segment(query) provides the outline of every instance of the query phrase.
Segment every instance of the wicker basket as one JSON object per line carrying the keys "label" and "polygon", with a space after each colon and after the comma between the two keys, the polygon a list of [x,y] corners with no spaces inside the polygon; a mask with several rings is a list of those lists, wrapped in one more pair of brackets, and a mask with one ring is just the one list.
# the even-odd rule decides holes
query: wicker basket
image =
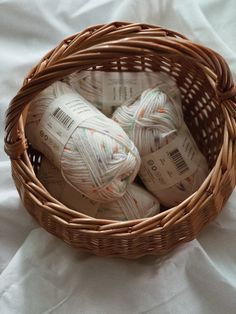
{"label": "wicker basket", "polygon": [[[134,258],[149,254],[160,255],[165,254],[181,243],[194,239],[203,227],[215,218],[222,208],[235,186],[236,126],[236,91],[228,65],[220,55],[208,48],[193,43],[178,33],[152,25],[116,22],[111,24],[94,26],[66,39],[50,52],[33,68],[25,79],[22,87],[10,103],[6,118],[6,126],[5,149],[11,159],[13,177],[17,188],[25,207],[41,226],[73,247],[78,248],[100,255]],[[24,125],[29,102],[41,91],[54,82],[75,71],[80,71],[86,69],[108,71],[165,71],[175,79],[181,92],[185,120],[201,150],[207,159],[211,172],[202,185],[196,192],[179,205],[150,218],[121,222],[96,219],[77,212],[68,208],[52,197],[37,179],[35,172],[40,166],[41,155],[30,148],[24,135]]]}

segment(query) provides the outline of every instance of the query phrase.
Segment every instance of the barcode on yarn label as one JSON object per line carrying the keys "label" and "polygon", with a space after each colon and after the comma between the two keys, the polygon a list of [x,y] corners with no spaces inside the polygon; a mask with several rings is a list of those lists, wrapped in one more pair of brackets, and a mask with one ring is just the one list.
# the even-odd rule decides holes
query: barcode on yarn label
{"label": "barcode on yarn label", "polygon": [[169,155],[176,167],[177,172],[178,170],[179,175],[181,175],[187,171],[189,170],[189,168],[183,157],[178,149],[177,148],[170,152],[169,151]]}
{"label": "barcode on yarn label", "polygon": [[190,132],[185,124],[179,131],[175,139],[165,146],[161,148],[157,151],[150,154],[146,156],[142,157],[142,163],[140,171],[140,176],[143,181],[149,190],[153,192],[162,190],[172,186],[185,179],[192,175],[196,171],[199,164],[199,159],[201,155],[195,142]]}
{"label": "barcode on yarn label", "polygon": [[38,131],[38,135],[36,139],[39,142],[37,147],[41,147],[41,152],[53,163],[60,169],[60,164],[61,156],[65,146],[73,132],[80,124],[94,116],[101,114],[97,111],[94,111],[80,95],[72,92],[73,93],[64,94],[53,101],[45,111],[39,124],[37,129]]}
{"label": "barcode on yarn label", "polygon": [[58,122],[62,124],[66,129],[67,130],[69,130],[71,127],[75,122],[71,117],[67,114],[59,107],[57,107],[55,111],[52,114],[52,116],[56,118]]}

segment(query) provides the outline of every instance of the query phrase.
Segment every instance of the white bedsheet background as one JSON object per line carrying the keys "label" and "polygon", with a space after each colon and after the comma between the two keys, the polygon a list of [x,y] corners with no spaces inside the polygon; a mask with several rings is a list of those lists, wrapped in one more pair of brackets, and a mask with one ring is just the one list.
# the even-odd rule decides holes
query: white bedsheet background
{"label": "white bedsheet background", "polygon": [[103,0],[97,1],[55,0],[48,1],[0,0],[0,58],[1,62],[0,83],[0,215],[0,314],[63,313],[87,313],[116,314],[123,313],[171,313],[184,314],[219,313],[236,314],[236,252],[235,248],[236,234],[236,193],[234,192],[224,209],[215,222],[206,227],[197,240],[182,246],[164,258],[147,257],[134,261],[110,258],[100,258],[73,250],[38,226],[23,208],[10,176],[10,167],[7,157],[3,151],[3,123],[5,111],[10,100],[18,90],[27,71],[49,50],[65,37],[90,25],[118,20],[134,21],[157,24],[177,30],[195,41],[200,42],[216,50],[226,58],[236,79],[236,41],[235,37],[236,19],[236,7],[234,1],[212,0],[208,1],[172,0],[125,0],[115,1]]}

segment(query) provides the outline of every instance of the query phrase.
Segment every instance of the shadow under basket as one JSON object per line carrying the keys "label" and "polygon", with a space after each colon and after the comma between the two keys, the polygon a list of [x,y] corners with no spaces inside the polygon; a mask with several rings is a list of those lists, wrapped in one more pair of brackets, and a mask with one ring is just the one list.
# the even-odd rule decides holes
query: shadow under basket
{"label": "shadow under basket", "polygon": [[[180,244],[194,239],[202,229],[218,215],[235,186],[236,126],[236,89],[228,65],[220,55],[208,48],[192,42],[178,33],[153,25],[114,22],[106,25],[99,25],[88,28],[81,32],[66,39],[50,52],[33,68],[25,79],[22,87],[10,103],[6,118],[6,126],[5,149],[11,159],[13,179],[25,207],[44,229],[60,238],[72,247],[82,249],[97,255],[135,258],[150,254],[157,255],[166,254]],[[28,148],[28,144],[24,134],[24,127],[29,102],[40,92],[54,82],[74,72],[83,70],[102,71],[164,71],[175,79],[181,93],[185,120],[200,149],[207,159],[210,169],[210,173],[199,189],[181,204],[150,218],[121,222],[95,219],[68,208],[52,197],[36,177],[35,172],[40,165],[40,154]]]}

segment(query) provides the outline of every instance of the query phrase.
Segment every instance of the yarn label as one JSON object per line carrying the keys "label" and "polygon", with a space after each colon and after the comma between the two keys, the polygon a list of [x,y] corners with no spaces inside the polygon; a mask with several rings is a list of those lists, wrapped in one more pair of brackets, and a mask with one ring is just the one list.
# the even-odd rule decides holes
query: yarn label
{"label": "yarn label", "polygon": [[89,199],[85,196],[79,192],[72,186],[68,182],[67,184],[65,178],[63,181],[63,176],[55,166],[54,164],[48,162],[43,159],[41,164],[41,168],[39,171],[38,176],[39,180],[43,183],[50,193],[61,202],[65,204],[68,207],[90,216],[95,217],[99,206],[99,204],[94,201]]}
{"label": "yarn label", "polygon": [[123,71],[113,71],[109,72],[105,71],[90,71],[92,70],[82,71],[78,74],[73,74],[69,76],[69,84],[79,92],[86,99],[92,103],[107,116],[111,116],[115,109],[127,102],[132,102],[141,95],[144,90],[157,86],[164,87],[168,81],[168,92],[170,92],[170,85],[174,85],[176,91],[176,83],[171,76],[163,72],[139,71],[141,66],[137,61],[137,66],[133,72]]}
{"label": "yarn label", "polygon": [[107,107],[116,107],[122,105],[126,101],[131,99],[137,96],[142,90],[142,81],[143,73],[117,72],[103,72],[103,106]]}
{"label": "yarn label", "polygon": [[75,129],[85,121],[101,113],[95,111],[89,106],[88,106],[87,102],[76,93],[71,93],[69,94],[65,94],[55,99],[45,111],[40,122],[38,126],[38,136],[34,138],[38,141],[37,145],[41,147],[41,152],[52,162],[60,169],[60,164],[61,156],[65,147],[65,146]]}
{"label": "yarn label", "polygon": [[103,107],[113,107],[114,109],[119,106],[124,104],[125,102],[133,100],[139,96],[142,92],[142,91],[155,85],[158,80],[162,77],[162,74],[154,72],[145,72],[101,72],[103,75]]}
{"label": "yarn label", "polygon": [[142,158],[142,163],[140,171],[140,176],[143,181],[148,188],[153,192],[157,192],[173,186],[183,180],[188,178],[195,173],[199,166],[199,162],[201,155],[197,146],[190,132],[185,124],[179,131],[175,139],[168,144],[161,148],[157,151],[143,157]]}
{"label": "yarn label", "polygon": [[79,211],[80,212],[90,216],[95,217],[99,206],[99,204],[89,199],[73,188],[68,184],[67,183],[64,187],[60,197],[60,199],[64,199],[67,200],[67,206],[69,206]]}

